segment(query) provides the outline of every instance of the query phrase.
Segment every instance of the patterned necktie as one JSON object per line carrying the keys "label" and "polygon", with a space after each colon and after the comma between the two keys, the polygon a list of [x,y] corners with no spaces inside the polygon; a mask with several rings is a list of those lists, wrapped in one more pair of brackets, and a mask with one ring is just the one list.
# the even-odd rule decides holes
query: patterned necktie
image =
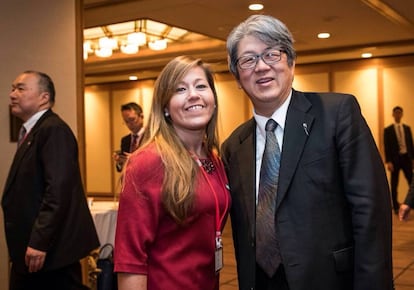
{"label": "patterned necktie", "polygon": [[266,124],[266,136],[265,147],[263,155],[260,176],[258,199],[256,214],[256,260],[258,264],[270,278],[274,275],[281,261],[279,249],[279,244],[276,236],[275,219],[276,195],[277,191],[281,152],[275,134],[275,130],[278,125],[273,119],[269,119]]}
{"label": "patterned necktie", "polygon": [[26,133],[27,132],[25,127],[23,126],[22,125],[19,131],[18,141],[17,145],[18,143],[18,147],[23,143]]}
{"label": "patterned necktie", "polygon": [[137,148],[138,135],[137,134],[133,134],[132,136],[132,140],[130,148],[130,151],[131,153],[135,151]]}

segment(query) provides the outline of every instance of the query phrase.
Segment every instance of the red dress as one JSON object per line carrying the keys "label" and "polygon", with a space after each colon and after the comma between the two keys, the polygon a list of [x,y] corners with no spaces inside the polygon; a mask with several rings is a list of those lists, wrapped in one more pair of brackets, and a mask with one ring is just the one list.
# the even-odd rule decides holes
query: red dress
{"label": "red dress", "polygon": [[[195,205],[193,213],[187,219],[184,225],[178,225],[164,209],[161,199],[161,191],[164,168],[154,144],[141,151],[136,153],[131,156],[127,166],[124,181],[124,187],[120,196],[115,242],[115,272],[135,273],[147,275],[147,290],[218,289],[218,276],[215,272],[215,248],[216,204],[212,186],[218,198],[221,218],[224,214],[221,230],[227,218],[227,213],[230,206],[230,195],[227,187],[227,180],[221,161],[214,164],[216,169],[210,174],[204,174],[200,171],[197,177],[197,186],[195,192]],[[210,186],[206,179],[205,175],[209,178]]]}

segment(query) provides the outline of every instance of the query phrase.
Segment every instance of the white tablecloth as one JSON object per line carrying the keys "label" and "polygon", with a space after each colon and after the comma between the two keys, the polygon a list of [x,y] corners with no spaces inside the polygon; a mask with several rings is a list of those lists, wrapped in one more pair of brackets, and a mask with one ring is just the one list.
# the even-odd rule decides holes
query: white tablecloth
{"label": "white tablecloth", "polygon": [[118,207],[118,203],[113,201],[109,202],[103,201],[95,201],[90,204],[90,209],[95,225],[101,246],[108,243],[114,245],[116,226]]}

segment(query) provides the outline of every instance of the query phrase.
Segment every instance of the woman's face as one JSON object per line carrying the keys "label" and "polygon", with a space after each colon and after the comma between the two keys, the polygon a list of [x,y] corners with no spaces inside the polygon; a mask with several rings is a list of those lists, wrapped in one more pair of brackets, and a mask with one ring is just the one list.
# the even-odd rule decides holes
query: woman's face
{"label": "woman's face", "polygon": [[177,133],[181,138],[183,134],[193,133],[195,131],[200,131],[203,135],[208,123],[211,119],[216,106],[213,92],[208,82],[204,70],[200,67],[194,67],[188,71],[188,72],[178,84],[173,95],[170,100],[165,110],[170,116],[173,125]]}

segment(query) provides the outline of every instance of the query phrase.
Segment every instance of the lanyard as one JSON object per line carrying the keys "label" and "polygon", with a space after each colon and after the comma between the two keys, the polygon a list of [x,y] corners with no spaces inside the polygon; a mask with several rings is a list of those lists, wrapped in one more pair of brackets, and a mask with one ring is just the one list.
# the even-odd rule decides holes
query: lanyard
{"label": "lanyard", "polygon": [[[212,185],[210,179],[202,166],[202,164],[200,160],[194,153],[190,152],[191,157],[196,161],[201,170],[203,175],[207,182],[213,195],[215,200],[215,204],[216,228],[216,236],[220,236],[221,234],[221,225],[226,215],[227,210],[229,205],[229,199],[227,195],[225,194],[225,206],[224,211],[222,216],[220,216],[220,211],[219,206],[218,195],[216,191]],[[217,172],[219,178],[223,188],[225,189],[224,192],[226,192],[226,188],[220,172]],[[216,156],[212,153],[212,158],[217,168],[217,171],[219,171],[219,168]]]}

